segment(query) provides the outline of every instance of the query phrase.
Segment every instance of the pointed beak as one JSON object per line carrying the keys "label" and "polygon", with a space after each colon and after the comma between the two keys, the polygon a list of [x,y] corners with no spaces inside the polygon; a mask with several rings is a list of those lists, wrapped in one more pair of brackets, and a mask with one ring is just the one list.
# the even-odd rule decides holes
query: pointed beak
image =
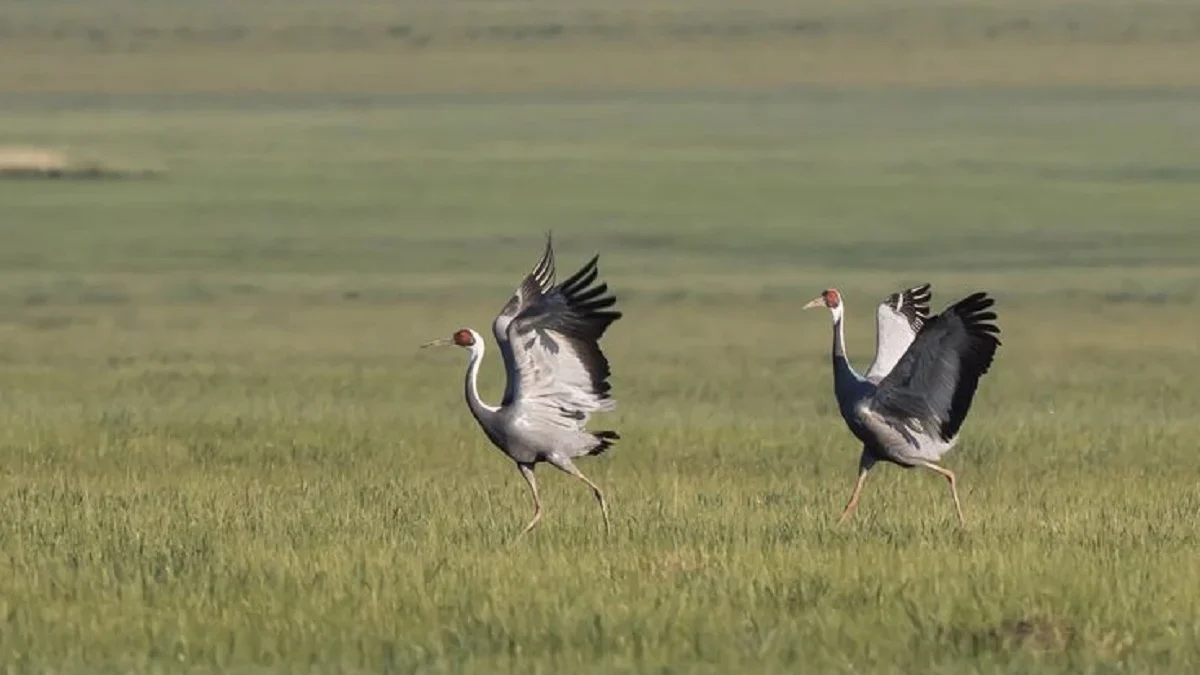
{"label": "pointed beak", "polygon": [[424,348],[442,346],[449,346],[453,344],[453,338],[442,338],[440,339],[434,340],[420,345],[420,348]]}
{"label": "pointed beak", "polygon": [[817,296],[803,307],[805,310],[818,307],[825,307],[825,301],[823,296]]}

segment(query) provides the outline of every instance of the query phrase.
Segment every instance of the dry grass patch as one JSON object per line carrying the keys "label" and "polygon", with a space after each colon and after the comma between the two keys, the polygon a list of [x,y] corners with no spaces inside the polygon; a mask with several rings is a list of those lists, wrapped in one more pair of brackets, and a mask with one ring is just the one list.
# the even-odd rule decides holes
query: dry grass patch
{"label": "dry grass patch", "polygon": [[978,636],[983,643],[995,649],[1027,649],[1040,652],[1064,652],[1076,641],[1076,631],[1072,626],[1064,622],[1041,617],[1032,617],[1005,621],[997,627],[984,631]]}
{"label": "dry grass patch", "polygon": [[49,149],[30,147],[0,147],[0,178],[65,179],[102,179],[125,178],[146,178],[161,175],[162,171],[155,168],[123,166],[117,163],[70,157],[63,153]]}
{"label": "dry grass patch", "polygon": [[1079,630],[1066,619],[1035,615],[1016,619],[1006,620],[995,626],[972,633],[969,640],[976,651],[1022,651],[1044,654],[1064,653],[1073,650],[1079,650],[1106,659],[1117,660],[1125,657],[1134,647],[1134,637],[1127,632],[1119,630],[1108,630],[1092,634]]}

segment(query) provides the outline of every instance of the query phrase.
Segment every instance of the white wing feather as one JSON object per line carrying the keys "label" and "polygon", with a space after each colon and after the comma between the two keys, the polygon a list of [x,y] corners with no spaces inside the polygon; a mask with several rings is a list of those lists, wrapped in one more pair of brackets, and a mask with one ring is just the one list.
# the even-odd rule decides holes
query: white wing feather
{"label": "white wing feather", "polygon": [[513,320],[541,296],[549,291],[554,284],[555,274],[555,266],[551,235],[547,234],[546,246],[542,257],[518,287],[492,324],[492,330],[506,370],[509,374],[501,404],[508,405],[513,399],[514,378],[510,375],[517,369],[509,337],[509,328]]}
{"label": "white wing feather", "polygon": [[867,380],[876,384],[889,374],[910,347],[929,314],[928,304],[930,297],[928,283],[889,296],[877,307],[877,334],[875,358],[865,375]]}
{"label": "white wing feather", "polygon": [[591,413],[610,411],[615,408],[615,402],[605,394],[596,391],[593,374],[580,351],[582,346],[556,331],[536,329],[527,334],[511,336],[518,373],[513,396],[523,416],[535,418],[540,422],[575,430],[583,430]]}

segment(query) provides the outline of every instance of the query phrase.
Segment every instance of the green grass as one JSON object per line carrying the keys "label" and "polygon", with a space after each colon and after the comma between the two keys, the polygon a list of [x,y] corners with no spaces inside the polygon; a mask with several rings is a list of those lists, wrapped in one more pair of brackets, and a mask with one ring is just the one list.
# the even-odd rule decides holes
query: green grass
{"label": "green grass", "polygon": [[[575,80],[597,49],[636,62],[639,52],[592,42],[421,48],[433,69],[393,83],[384,67],[395,55],[379,45],[323,61],[336,82],[290,58],[274,41],[289,24],[380,26],[392,10],[363,2],[343,15],[297,3],[248,13],[214,2],[191,14],[176,5],[112,0],[107,12],[63,4],[14,6],[0,28],[114,20],[138,9],[145,25],[202,25],[215,13],[253,28],[238,49],[167,46],[116,55],[0,29],[0,52],[39,56],[0,59],[0,144],[56,148],[72,155],[167,170],[153,181],[0,181],[0,645],[7,672],[817,673],[1192,673],[1200,666],[1199,468],[1200,333],[1200,89],[1141,89],[1096,65],[1195,49],[1145,28],[1143,45],[1049,43],[1052,53],[1100,56],[1048,66],[1018,43],[961,45],[942,54],[957,71],[914,69],[924,87],[772,87],[775,76],[733,83],[738,67],[793,50],[761,35],[689,46],[670,37],[670,13],[612,9],[649,33],[646,73]],[[621,443],[579,467],[609,493],[615,529],[607,538],[589,491],[566,476],[540,469],[546,519],[521,545],[508,545],[532,511],[517,470],[485,442],[461,400],[464,353],[417,351],[417,344],[469,325],[484,333],[553,228],[562,277],[595,253],[625,315],[605,338],[619,410],[592,425],[621,430]],[[887,293],[923,279],[934,283],[936,309],[978,288],[997,297],[1004,344],[947,466],[958,472],[968,530],[959,533],[942,479],[885,466],[873,471],[854,522],[833,527],[854,480],[858,449],[835,410],[829,363],[829,316],[799,307],[829,285],[846,294],[851,359],[865,369],[873,348],[873,306]],[[853,61],[859,45],[876,44],[865,18],[818,60],[838,85],[906,81],[880,50]],[[792,8],[758,3],[738,15],[715,4],[697,6],[694,23],[755,26]],[[894,37],[935,35],[946,7],[921,4]],[[250,52],[291,68],[293,85],[246,91],[264,71]],[[456,35],[468,19],[408,7],[405,20]],[[1082,2],[1045,11],[1105,25],[1122,11]],[[1136,20],[1186,28],[1187,6],[1157,4]],[[466,14],[481,25],[540,8],[491,3]],[[484,398],[498,399],[503,376],[493,348],[484,365]],[[998,81],[1096,87],[951,88],[990,75]],[[458,68],[494,48],[508,56],[484,74]],[[707,72],[693,48],[731,59],[731,71]],[[883,0],[862,5],[866,17],[896,16]],[[57,81],[27,79],[72,59]],[[609,21],[585,3],[563,14]],[[795,12],[833,12],[813,2]]]}
{"label": "green grass", "polygon": [[[1198,269],[1195,97],[1017,92],[938,94],[806,92],[754,97],[722,95],[460,100],[375,98],[351,106],[220,99],[174,107],[153,101],[69,111],[37,98],[6,114],[1,139],[147,157],[171,170],[153,182],[2,182],[0,471],[2,659],[17,671],[169,670],[475,672],[784,672],[806,667],[828,672],[1188,672],[1200,663],[1196,513]],[[523,545],[507,546],[531,510],[516,470],[485,443],[461,402],[462,353],[418,353],[416,345],[466,324],[484,330],[553,227],[564,274],[596,250],[627,315],[606,337],[620,409],[596,428],[618,427],[625,439],[607,455],[581,465],[611,496],[616,533],[605,539],[595,505],[580,484],[542,470],[547,520]],[[938,307],[977,287],[997,296],[1005,342],[949,465],[959,473],[970,530],[960,535],[942,481],[884,466],[871,476],[857,522],[836,530],[832,521],[851,487],[858,450],[835,413],[828,362],[828,317],[798,307],[830,284],[846,292],[851,348],[860,368],[870,360],[873,303],[904,283],[932,280]],[[485,363],[485,396],[499,396],[499,366]]]}

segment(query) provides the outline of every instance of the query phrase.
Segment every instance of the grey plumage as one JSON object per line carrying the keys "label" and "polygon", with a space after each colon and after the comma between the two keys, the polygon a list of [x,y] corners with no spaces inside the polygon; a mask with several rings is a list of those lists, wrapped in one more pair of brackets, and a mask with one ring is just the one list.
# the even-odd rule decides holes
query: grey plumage
{"label": "grey plumage", "polygon": [[888,297],[878,308],[878,342],[876,359],[866,378],[855,373],[845,355],[843,325],[844,306],[839,292],[831,288],[805,307],[828,306],[834,318],[833,360],[835,391],[842,416],[852,432],[863,444],[858,480],[841,520],[852,515],[868,471],[877,461],[887,461],[905,467],[924,466],[948,479],[960,525],[963,521],[954,474],[937,463],[954,446],[982,376],[988,372],[1000,343],[992,299],[980,291],[964,298],[933,318],[928,317],[929,285],[925,284]]}
{"label": "grey plumage", "polygon": [[468,348],[471,352],[464,389],[468,407],[491,442],[514,461],[532,491],[535,515],[521,534],[530,531],[540,520],[542,510],[533,468],[543,461],[580,479],[591,488],[602,509],[606,530],[609,525],[608,506],[601,491],[572,463],[575,458],[603,453],[621,436],[613,430],[591,432],[585,428],[591,414],[614,409],[609,381],[610,366],[598,343],[610,325],[622,316],[613,307],[616,301],[605,283],[598,280],[598,255],[568,279],[556,285],[552,241],[548,235],[544,253],[493,322],[493,332],[505,363],[507,382],[500,406],[487,405],[478,397],[477,376],[484,349],[483,338],[472,329],[460,329],[450,339],[434,341],[425,346],[452,344]]}
{"label": "grey plumage", "polygon": [[[522,309],[529,305],[537,295],[547,293],[554,283],[555,277],[555,265],[551,238],[548,236],[543,254],[533,269],[525,278],[494,320],[492,326],[493,335],[504,361],[506,373],[513,372],[513,356],[508,335],[508,327]],[[515,378],[507,377],[502,403],[506,405],[512,399],[512,390],[516,382]]]}

